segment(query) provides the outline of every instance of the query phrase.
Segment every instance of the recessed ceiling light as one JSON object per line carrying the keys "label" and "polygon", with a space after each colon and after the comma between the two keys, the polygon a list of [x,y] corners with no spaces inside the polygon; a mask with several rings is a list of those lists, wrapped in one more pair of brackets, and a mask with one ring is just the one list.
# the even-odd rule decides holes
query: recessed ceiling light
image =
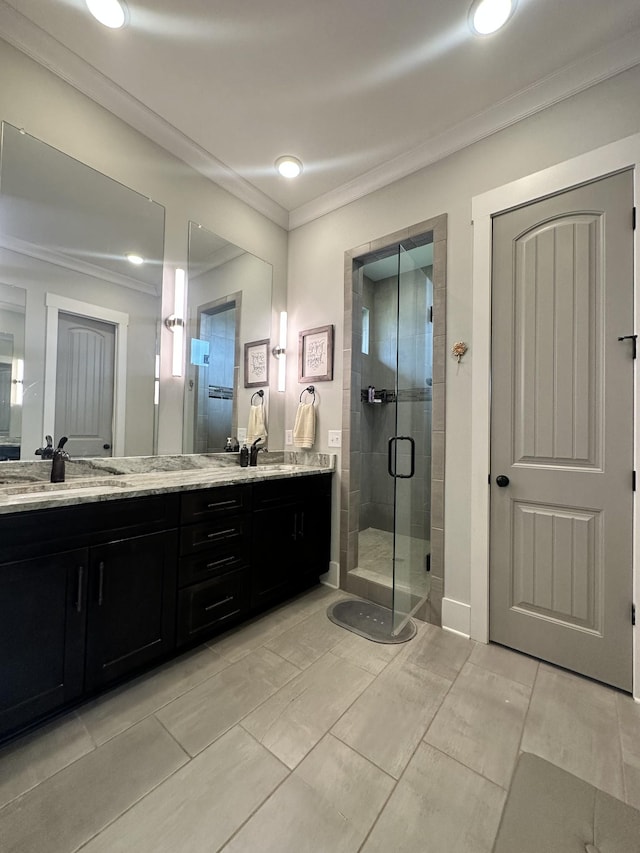
{"label": "recessed ceiling light", "polygon": [[509,20],[515,10],[517,0],[474,0],[470,10],[468,20],[472,32],[477,35],[487,35],[496,32]]}
{"label": "recessed ceiling light", "polygon": [[288,154],[277,159],[275,165],[280,175],[289,178],[294,178],[300,175],[303,169],[302,161],[295,157]]}
{"label": "recessed ceiling light", "polygon": [[136,266],[140,266],[140,265],[144,264],[144,258],[138,254],[134,252],[127,252],[125,256],[130,263]]}
{"label": "recessed ceiling light", "polygon": [[115,29],[123,27],[126,22],[127,16],[125,4],[119,0],[86,0],[86,4],[90,12],[99,22],[108,27]]}

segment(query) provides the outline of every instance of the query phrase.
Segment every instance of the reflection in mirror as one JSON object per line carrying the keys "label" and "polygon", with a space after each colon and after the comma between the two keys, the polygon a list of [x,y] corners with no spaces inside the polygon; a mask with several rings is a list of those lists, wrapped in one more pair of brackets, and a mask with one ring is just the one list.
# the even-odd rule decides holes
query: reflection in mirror
{"label": "reflection in mirror", "polygon": [[164,230],[164,207],[3,121],[0,169],[0,284],[26,290],[24,325],[24,373],[20,459],[33,459],[46,434],[70,437],[67,447],[72,457],[154,454],[157,417],[156,360],[161,301]]}
{"label": "reflection in mirror", "polygon": [[[228,438],[243,444],[248,423],[252,397],[256,389],[255,385],[246,386],[251,377],[245,377],[244,348],[247,343],[260,342],[271,337],[272,266],[195,223],[189,225],[189,273],[187,319],[187,366],[185,390],[184,437],[183,451],[189,453],[219,452],[225,450]],[[265,383],[263,396],[254,398],[268,414],[269,390]]]}
{"label": "reflection in mirror", "polygon": [[26,293],[22,288],[12,287],[0,283],[0,461],[20,459],[22,409],[24,386],[24,328]]}

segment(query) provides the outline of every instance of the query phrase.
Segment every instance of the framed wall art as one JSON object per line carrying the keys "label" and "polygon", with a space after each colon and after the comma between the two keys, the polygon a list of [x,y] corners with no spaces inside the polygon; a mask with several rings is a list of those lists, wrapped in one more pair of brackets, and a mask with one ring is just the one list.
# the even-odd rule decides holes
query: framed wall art
{"label": "framed wall art", "polygon": [[304,331],[299,332],[298,377],[298,382],[307,382],[332,381],[333,374],[334,325],[327,325]]}
{"label": "framed wall art", "polygon": [[257,341],[245,343],[244,348],[244,388],[267,386],[269,381],[269,339]]}

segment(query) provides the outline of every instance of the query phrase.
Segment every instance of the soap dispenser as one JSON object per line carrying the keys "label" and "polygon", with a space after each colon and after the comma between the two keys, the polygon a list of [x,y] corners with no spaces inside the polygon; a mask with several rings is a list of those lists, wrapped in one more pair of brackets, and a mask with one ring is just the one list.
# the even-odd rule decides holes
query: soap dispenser
{"label": "soap dispenser", "polygon": [[240,451],[240,467],[248,467],[249,461],[249,452],[248,448],[245,443]]}

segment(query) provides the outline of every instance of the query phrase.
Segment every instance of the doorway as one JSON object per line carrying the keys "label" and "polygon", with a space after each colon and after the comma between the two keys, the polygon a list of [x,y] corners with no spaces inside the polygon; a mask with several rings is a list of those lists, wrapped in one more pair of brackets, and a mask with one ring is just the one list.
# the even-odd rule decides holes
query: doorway
{"label": "doorway", "polygon": [[444,398],[444,327],[446,239],[446,217],[439,217],[401,234],[374,242],[367,253],[346,253],[353,270],[345,284],[345,314],[352,317],[351,370],[344,373],[345,402],[350,401],[350,452],[342,456],[342,481],[348,484],[348,505],[342,509],[348,520],[348,532],[341,531],[341,587],[392,610],[394,630],[400,630],[411,615],[438,623],[443,582]]}
{"label": "doorway", "polygon": [[[640,197],[640,135],[636,134],[474,197],[472,201],[473,236],[473,324],[474,357],[472,361],[470,510],[471,546],[473,569],[470,573],[470,596],[467,601],[446,597],[443,601],[443,624],[480,642],[489,642],[489,512],[491,487],[488,483],[490,451],[491,353],[491,257],[493,218],[499,214],[624,170],[633,169],[634,198]],[[640,517],[638,502],[634,501],[633,573],[635,596],[640,588]],[[640,632],[637,626],[633,630],[633,691],[636,698],[640,698]],[[633,312],[627,319],[636,330],[640,325],[640,302],[636,295]],[[640,444],[640,423],[637,418],[634,425],[634,446],[636,458]],[[640,374],[635,370],[634,387],[634,401],[640,397]],[[633,236],[636,257],[640,256],[640,231],[636,229]],[[631,619],[631,601],[627,613]],[[633,219],[629,210],[629,223]]]}
{"label": "doorway", "polygon": [[493,225],[490,615],[490,639],[628,691],[632,685],[632,514],[634,338],[625,339],[633,312],[632,172],[625,171],[496,216]]}
{"label": "doorway", "polygon": [[58,441],[62,435],[68,437],[66,448],[72,458],[95,457],[108,457],[112,455],[115,351],[116,330],[113,324],[59,312],[58,317],[58,332],[54,434]]}
{"label": "doorway", "polygon": [[238,342],[239,306],[234,298],[226,298],[215,303],[198,307],[197,337],[191,339],[190,370],[195,372],[194,453],[210,453],[221,452],[225,449],[227,438],[237,434],[237,397],[236,393],[238,364],[237,358]]}

